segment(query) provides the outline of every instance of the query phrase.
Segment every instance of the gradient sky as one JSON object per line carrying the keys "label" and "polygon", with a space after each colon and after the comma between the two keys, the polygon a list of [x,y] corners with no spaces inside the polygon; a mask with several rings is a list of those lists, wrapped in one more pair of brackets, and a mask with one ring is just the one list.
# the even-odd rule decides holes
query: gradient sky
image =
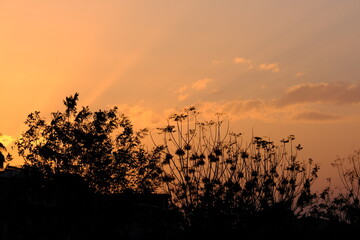
{"label": "gradient sky", "polygon": [[61,0],[0,0],[0,79],[1,83],[0,104],[1,109],[0,130],[2,141],[9,146],[25,129],[24,121],[29,113],[39,109],[46,117],[50,112],[63,109],[61,100],[76,92],[80,92],[80,105],[89,105],[93,110],[104,109],[117,105],[121,111],[130,116],[136,127],[160,127],[166,115],[176,110],[191,105],[196,105],[205,117],[217,112],[226,112],[230,118],[232,128],[250,138],[252,129],[256,135],[270,137],[276,142],[293,133],[298,143],[304,145],[303,158],[312,158],[321,165],[320,177],[332,177],[335,171],[329,164],[338,156],[346,156],[360,147],[360,0],[251,0],[185,0],[179,1],[157,0]]}

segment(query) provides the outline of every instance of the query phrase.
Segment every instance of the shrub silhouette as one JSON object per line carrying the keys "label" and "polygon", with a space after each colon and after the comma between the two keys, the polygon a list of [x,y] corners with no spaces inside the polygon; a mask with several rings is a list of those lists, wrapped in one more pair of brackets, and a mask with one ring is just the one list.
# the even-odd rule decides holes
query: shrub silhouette
{"label": "shrub silhouette", "polygon": [[359,228],[360,224],[360,154],[360,150],[358,150],[344,158],[339,157],[331,164],[337,169],[342,185],[342,187],[339,192],[335,195],[333,190],[329,187],[325,188],[323,192],[319,197],[317,204],[312,207],[311,211],[311,215],[316,217],[325,219],[332,223],[332,224],[341,225],[353,228]]}
{"label": "shrub silhouette", "polygon": [[360,171],[360,149],[351,154],[346,158],[340,158],[340,157],[335,160],[334,165],[338,170],[339,175],[344,188],[345,192],[339,194],[339,196],[335,200],[342,204],[342,209],[345,215],[345,221],[351,224],[360,224]]}
{"label": "shrub silhouette", "polygon": [[154,192],[160,181],[159,177],[161,170],[158,165],[160,154],[159,148],[148,152],[140,142],[147,130],[135,132],[129,119],[122,114],[118,114],[116,106],[109,110],[90,111],[89,107],[83,107],[79,111],[77,107],[79,93],[64,99],[65,112],[52,112],[50,122],[40,116],[40,112],[36,111],[28,115],[26,122],[28,128],[15,143],[17,147],[19,155],[24,158],[26,165],[38,168],[44,175],[65,173],[78,175],[84,178],[95,191],[101,193],[120,193],[126,191],[141,193],[148,192]]}
{"label": "shrub silhouette", "polygon": [[202,122],[198,120],[198,114],[194,106],[170,117],[167,126],[159,129],[163,137],[162,177],[165,192],[171,195],[174,207],[178,208],[184,217],[184,227],[192,229],[213,229],[226,228],[230,230],[249,229],[257,222],[256,227],[260,230],[259,220],[270,221],[276,220],[285,223],[290,221],[306,207],[310,204],[315,195],[311,193],[310,188],[317,177],[318,167],[311,159],[304,161],[298,160],[298,152],[302,149],[301,145],[294,146],[294,136],[283,139],[279,145],[259,137],[253,137],[248,145],[244,143],[241,134],[230,133],[229,125],[224,122],[218,113],[216,121]]}
{"label": "shrub silhouette", "polygon": [[[59,222],[68,228],[70,235],[74,226],[81,222],[81,228],[77,231],[82,234],[92,228],[88,235],[107,233],[110,239],[115,234],[127,232],[126,218],[132,216],[135,208],[140,210],[138,218],[141,219],[142,197],[151,196],[143,193],[156,193],[159,187],[170,196],[172,210],[169,215],[162,213],[161,217],[166,216],[166,224],[158,224],[159,228],[154,233],[162,232],[174,239],[191,236],[208,237],[222,237],[236,233],[251,232],[254,238],[258,234],[264,237],[263,233],[294,230],[323,230],[327,231],[341,229],[346,231],[358,228],[360,219],[360,151],[335,161],[334,165],[338,170],[345,189],[333,199],[330,186],[318,195],[311,192],[311,186],[317,178],[319,167],[311,159],[303,160],[298,156],[303,147],[295,142],[295,137],[290,135],[277,143],[265,138],[253,136],[247,143],[241,134],[231,132],[228,122],[219,113],[214,121],[199,121],[199,114],[193,106],[171,116],[166,126],[158,129],[163,141],[150,151],[142,143],[142,139],[148,133],[146,129],[135,132],[129,119],[118,111],[116,107],[109,110],[90,111],[89,107],[77,108],[78,93],[64,99],[65,111],[53,112],[49,121],[42,117],[39,112],[30,113],[25,122],[28,128],[15,143],[19,154],[25,159],[24,173],[30,171],[29,178],[35,173],[41,181],[35,185],[41,194],[45,191],[55,196],[60,195],[64,205],[59,205],[55,215],[46,215],[48,206],[44,206],[44,216],[61,216]],[[0,143],[0,159],[4,162],[12,160],[11,154],[4,156],[5,146]],[[82,214],[78,214],[73,204],[73,196],[79,200],[81,195]],[[63,209],[71,210],[70,216],[76,216],[70,224],[65,216],[68,212]],[[99,194],[88,193],[83,181]],[[68,189],[74,179],[79,183],[78,188]],[[109,219],[117,214],[123,217],[113,221]],[[153,220],[147,216],[145,227]],[[140,194],[118,195],[127,192]],[[92,216],[86,209],[92,208]],[[13,212],[6,210],[10,217]],[[29,210],[33,205],[29,200]],[[305,239],[311,235],[303,235]],[[22,199],[32,199],[26,196]],[[133,200],[140,196],[137,202]],[[322,231],[318,236],[324,236]],[[161,207],[156,207],[161,212]]]}

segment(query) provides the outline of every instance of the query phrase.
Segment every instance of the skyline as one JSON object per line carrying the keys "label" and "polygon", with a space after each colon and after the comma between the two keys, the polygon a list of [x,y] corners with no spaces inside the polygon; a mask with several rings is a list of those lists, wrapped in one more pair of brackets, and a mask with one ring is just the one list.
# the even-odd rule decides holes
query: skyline
{"label": "skyline", "polygon": [[160,128],[167,115],[192,104],[208,118],[216,112],[224,112],[229,116],[232,129],[245,133],[245,139],[254,129],[255,135],[266,136],[278,141],[291,134],[295,135],[296,141],[304,146],[304,158],[313,158],[320,166],[320,176],[334,175],[331,165],[338,155],[345,157],[360,147],[360,47],[360,2],[355,0],[338,1],[332,0],[300,1],[296,3],[284,0],[266,1],[183,1],[179,2],[157,1],[60,1],[2,1],[0,7],[0,77],[2,86],[0,130],[4,144],[10,144],[9,140],[17,138],[24,129],[26,116],[30,113],[37,110],[50,119],[49,113],[62,109],[62,99],[76,92],[80,93],[80,104],[96,110],[119,106],[119,112],[127,114],[136,127]]}

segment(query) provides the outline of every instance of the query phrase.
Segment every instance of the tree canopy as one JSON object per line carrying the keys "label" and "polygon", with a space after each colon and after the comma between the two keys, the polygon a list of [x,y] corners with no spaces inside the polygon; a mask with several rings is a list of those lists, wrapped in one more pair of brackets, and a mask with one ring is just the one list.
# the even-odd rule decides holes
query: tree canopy
{"label": "tree canopy", "polygon": [[75,95],[67,97],[64,101],[65,109],[64,113],[59,111],[51,113],[51,118],[48,122],[38,111],[29,114],[26,120],[27,129],[15,143],[19,153],[25,160],[25,165],[35,167],[46,175],[65,173],[80,175],[88,182],[90,186],[98,192],[107,193],[118,193],[126,191],[141,192],[154,192],[159,183],[159,175],[161,171],[158,164],[160,154],[159,149],[146,150],[141,141],[147,130],[134,131],[133,126],[128,118],[123,114],[119,114],[117,107],[106,110],[91,111],[89,107],[78,108],[79,94],[75,92]]}

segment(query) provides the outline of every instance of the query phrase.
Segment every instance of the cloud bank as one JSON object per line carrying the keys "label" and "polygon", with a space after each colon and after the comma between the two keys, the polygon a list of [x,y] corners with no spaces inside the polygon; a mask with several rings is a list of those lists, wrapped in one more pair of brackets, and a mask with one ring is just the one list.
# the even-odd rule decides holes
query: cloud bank
{"label": "cloud bank", "polygon": [[[266,100],[258,98],[244,99],[241,98],[218,101],[201,101],[196,103],[195,107],[204,119],[214,119],[216,113],[223,113],[233,120],[253,119],[268,122],[309,122],[313,123],[346,121],[360,117],[359,113],[337,114],[328,110],[322,110],[322,104],[336,105],[341,104],[347,104],[350,106],[360,103],[360,88],[358,84],[336,83],[319,83],[315,84],[309,83],[292,86],[289,88],[278,98],[270,100]],[[134,121],[134,125],[146,127],[157,127],[162,126],[165,120],[173,113],[181,111],[185,105],[181,104],[176,107],[165,109],[161,114],[152,109],[145,107],[141,104],[132,106],[126,105],[119,105],[119,109],[122,111]],[[194,93],[207,88],[212,79],[201,79],[188,86],[184,86],[173,92],[178,95],[178,100],[183,101],[189,97]]]}
{"label": "cloud bank", "polygon": [[318,122],[329,121],[335,121],[344,119],[344,117],[339,115],[331,114],[324,113],[315,111],[304,111],[294,115],[291,119],[291,120],[300,121],[314,121]]}
{"label": "cloud bank", "polygon": [[360,88],[359,84],[337,83],[327,83],[323,82],[314,84],[310,83],[302,84],[294,86],[288,89],[284,95],[278,100],[277,105],[281,107],[296,104],[312,103],[333,104],[360,104]]}

